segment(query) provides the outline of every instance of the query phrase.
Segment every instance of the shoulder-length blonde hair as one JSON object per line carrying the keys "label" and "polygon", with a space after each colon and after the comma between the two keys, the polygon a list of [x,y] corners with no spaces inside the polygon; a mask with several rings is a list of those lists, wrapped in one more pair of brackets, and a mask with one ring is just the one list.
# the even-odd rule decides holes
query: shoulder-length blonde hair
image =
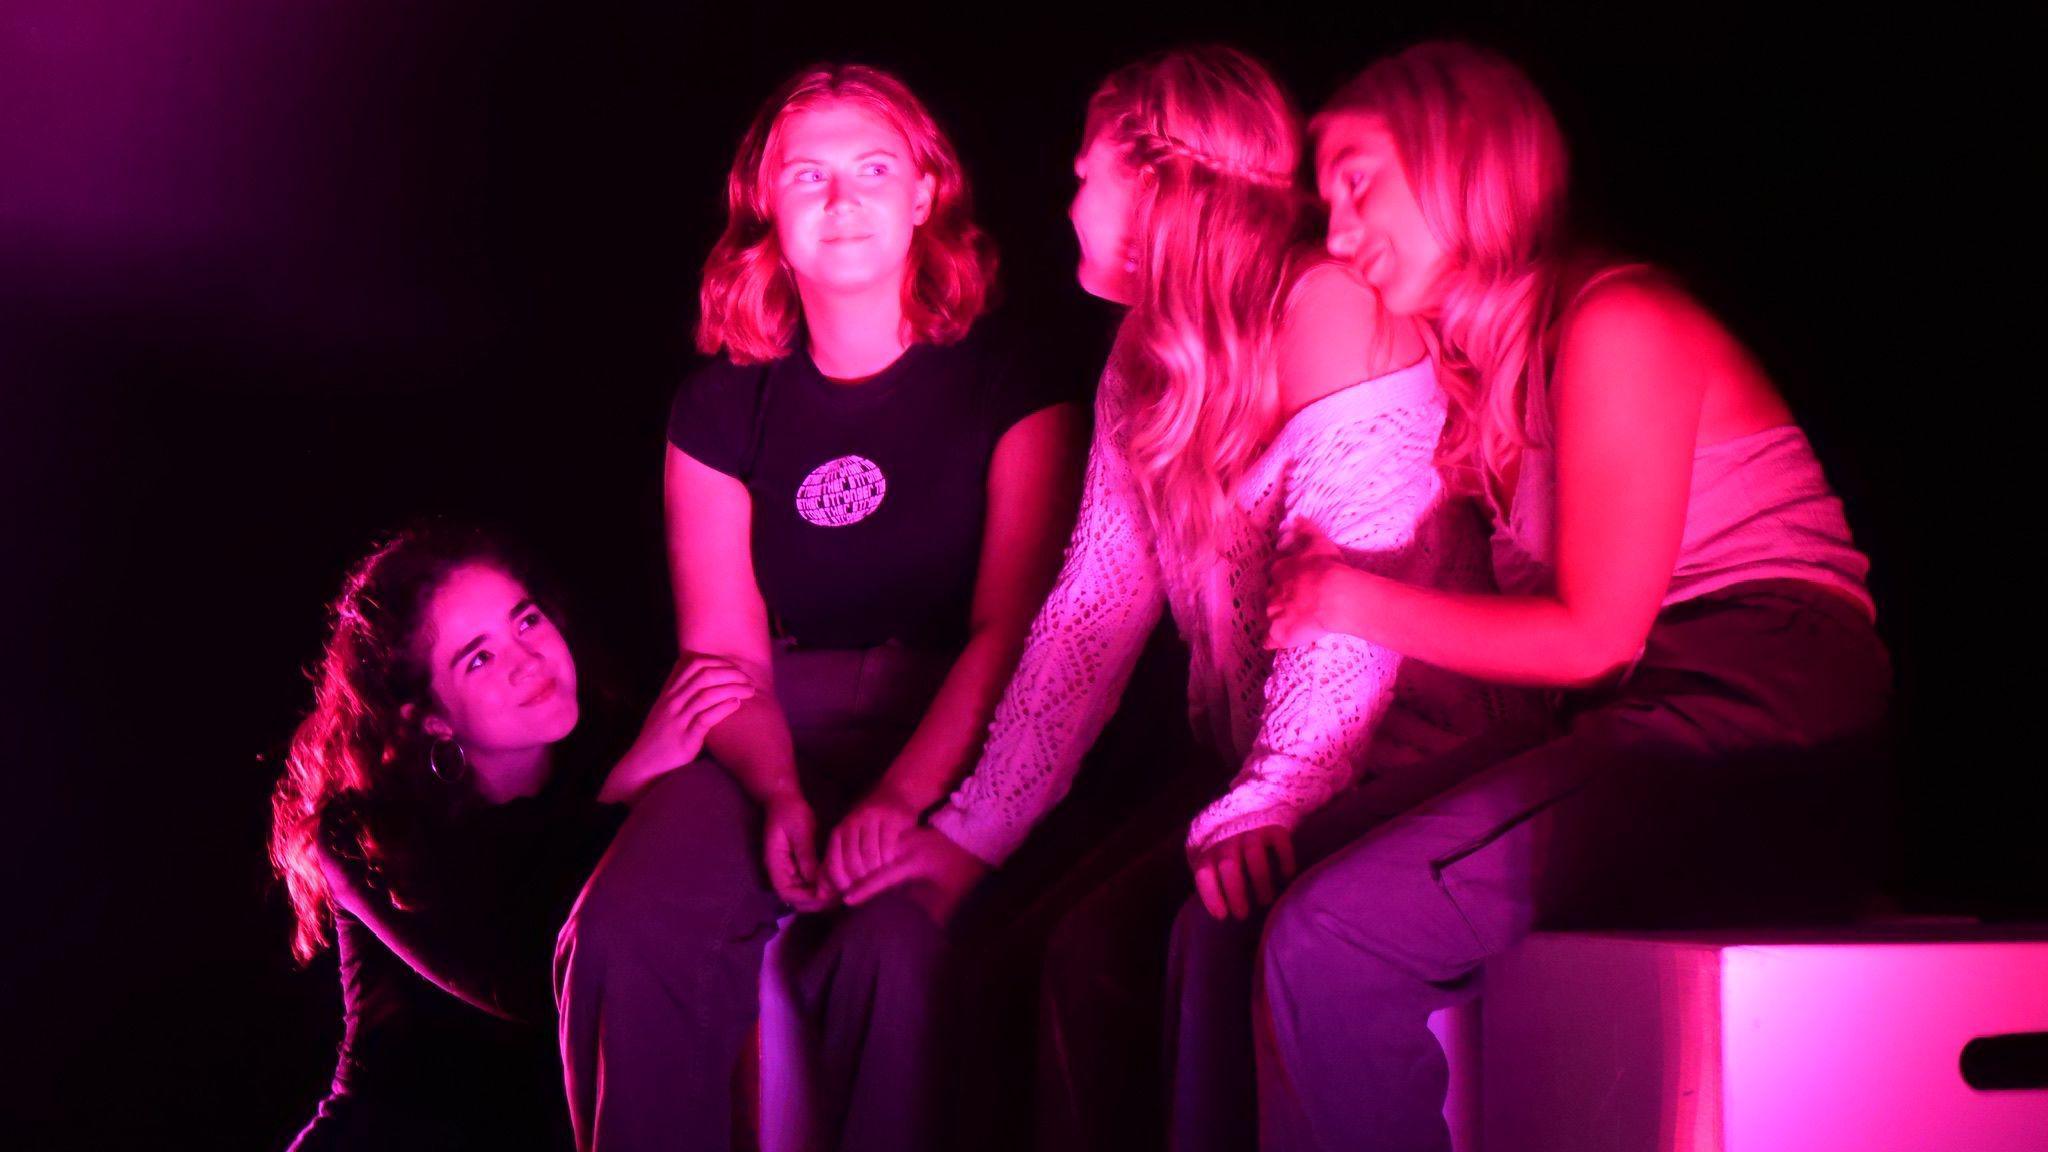
{"label": "shoulder-length blonde hair", "polygon": [[841,103],[855,105],[874,114],[905,137],[915,169],[934,178],[930,217],[914,231],[902,293],[903,315],[915,341],[944,344],[962,339],[987,306],[997,265],[994,247],[973,222],[969,187],[951,143],[918,98],[895,76],[869,66],[845,64],[812,66],[789,80],[763,105],[741,143],[728,178],[726,227],[707,260],[701,285],[696,345],[707,356],[722,350],[741,365],[777,359],[791,352],[802,306],[792,274],[783,262],[774,224],[771,169],[778,153],[782,128],[793,113]]}
{"label": "shoulder-length blonde hair", "polygon": [[1299,120],[1279,85],[1259,63],[1233,48],[1214,46],[1172,50],[1123,68],[1109,77],[1089,102],[1085,144],[1108,138],[1145,183],[1134,229],[1140,249],[1134,307],[1127,321],[1126,372],[1132,392],[1123,421],[1129,459],[1156,524],[1197,554],[1209,548],[1234,486],[1269,440],[1278,406],[1274,345],[1291,281],[1306,200],[1295,182],[1301,154]]}
{"label": "shoulder-length blonde hair", "polygon": [[1314,133],[1337,114],[1370,114],[1384,118],[1423,218],[1456,266],[1437,325],[1442,376],[1455,409],[1438,457],[1462,487],[1483,491],[1500,507],[1502,480],[1524,447],[1548,445],[1551,434],[1544,339],[1562,276],[1568,152],[1550,107],[1524,72],[1503,56],[1464,42],[1422,43],[1377,62],[1339,91],[1310,126]]}

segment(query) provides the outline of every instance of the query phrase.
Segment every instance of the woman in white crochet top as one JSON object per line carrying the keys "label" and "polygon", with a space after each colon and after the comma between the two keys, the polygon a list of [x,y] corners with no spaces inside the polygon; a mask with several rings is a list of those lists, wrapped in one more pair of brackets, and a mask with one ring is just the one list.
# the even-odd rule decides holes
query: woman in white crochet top
{"label": "woman in white crochet top", "polygon": [[[1175,1096],[1250,1095],[1250,993],[1256,917],[1308,854],[1295,832],[1361,776],[1394,776],[1486,728],[1498,712],[1492,695],[1474,683],[1404,664],[1390,649],[1338,634],[1276,655],[1264,651],[1266,571],[1283,533],[1300,527],[1335,541],[1351,563],[1419,585],[1484,579],[1483,540],[1446,496],[1433,462],[1446,407],[1417,324],[1386,317],[1370,287],[1344,266],[1303,257],[1298,122],[1278,86],[1259,65],[1230,48],[1169,52],[1115,73],[1091,101],[1073,209],[1085,289],[1131,308],[1102,379],[1084,503],[1061,576],[1035,623],[978,765],[926,827],[903,837],[897,858],[848,892],[854,904],[901,883],[930,883],[956,898],[1011,854],[1066,792],[1082,758],[1112,711],[1160,611],[1169,608],[1192,653],[1189,696],[1196,730],[1237,772],[1170,850],[1164,884],[1157,853],[1082,907],[1060,932],[1049,970],[1085,973],[1076,987],[1051,987],[1055,1097],[1041,1104],[1081,1129],[1054,1142],[1117,1143],[1107,1124],[1147,1112],[1151,1094],[1107,1092],[1117,1079],[1077,1065],[1116,1047],[1103,1032],[1129,993],[1097,1005],[1087,988],[1119,983],[1109,952],[1126,945],[1136,923],[1156,918],[1149,955],[1155,991],[1166,924],[1193,887],[1173,961],[1184,1004],[1174,1074]],[[1211,1083],[1214,1068],[1242,1069],[1227,1088]],[[1136,1051],[1158,1048],[1157,1033],[1128,1037]]]}

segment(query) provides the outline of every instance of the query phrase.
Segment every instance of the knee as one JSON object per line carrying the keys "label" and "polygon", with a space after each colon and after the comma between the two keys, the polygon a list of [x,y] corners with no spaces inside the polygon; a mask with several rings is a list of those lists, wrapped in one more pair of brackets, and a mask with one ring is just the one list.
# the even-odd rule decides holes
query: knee
{"label": "knee", "polygon": [[[1334,1018],[1332,1009],[1364,1010],[1386,980],[1377,952],[1340,929],[1332,907],[1311,889],[1286,893],[1271,911],[1260,939],[1252,984],[1254,1013],[1265,1022],[1273,1042],[1286,1052],[1317,1027],[1318,1022]],[[1373,931],[1371,924],[1363,926],[1365,934]]]}
{"label": "knee", "polygon": [[1313,870],[1290,885],[1270,911],[1258,945],[1258,960],[1266,990],[1321,982],[1342,973],[1353,979],[1365,976],[1386,952],[1387,939],[1398,930],[1399,901],[1384,898],[1393,887],[1383,867],[1360,868],[1367,861],[1358,861],[1343,874]]}
{"label": "knee", "polygon": [[935,974],[949,948],[945,930],[915,901],[899,893],[891,893],[848,911],[836,931],[842,963],[850,963],[887,977],[910,979],[922,983]]}
{"label": "knee", "polygon": [[1464,908],[1451,894],[1432,861],[1398,849],[1385,851],[1367,843],[1298,878],[1272,910],[1259,947],[1260,983],[1267,997],[1298,998],[1312,988],[1329,988],[1349,998],[1412,991],[1417,984],[1444,986],[1463,979],[1488,954]]}
{"label": "knee", "polygon": [[639,907],[631,884],[601,864],[583,888],[557,936],[555,958],[558,985],[572,971],[588,972],[610,966],[619,957],[645,953],[646,909]]}
{"label": "knee", "polygon": [[672,831],[681,826],[752,822],[759,814],[745,791],[732,775],[711,760],[701,759],[667,773],[649,784],[634,804],[618,836],[621,841],[631,842],[634,831],[649,825]]}
{"label": "knee", "polygon": [[608,965],[620,958],[668,954],[700,944],[707,948],[724,938],[750,936],[775,918],[776,902],[758,878],[752,838],[753,819],[743,794],[723,771],[699,765],[681,769],[653,785],[621,829],[584,886],[557,938],[557,965],[566,965],[574,953],[579,963]]}
{"label": "knee", "polygon": [[1258,963],[1269,991],[1276,985],[1290,984],[1327,963],[1333,940],[1328,910],[1312,891],[1297,886],[1286,892],[1270,911],[1258,947]]}

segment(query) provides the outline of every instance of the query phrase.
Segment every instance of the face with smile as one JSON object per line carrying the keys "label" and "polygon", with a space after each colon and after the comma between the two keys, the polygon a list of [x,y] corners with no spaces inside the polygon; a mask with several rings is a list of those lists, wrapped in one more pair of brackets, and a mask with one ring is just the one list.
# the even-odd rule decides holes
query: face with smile
{"label": "face with smile", "polygon": [[1335,256],[1350,261],[1381,296],[1389,310],[1398,315],[1429,315],[1441,306],[1452,262],[1425,219],[1384,118],[1373,114],[1348,112],[1332,115],[1322,127],[1317,140],[1317,187],[1329,210],[1328,250]]}
{"label": "face with smile", "polygon": [[487,771],[497,761],[518,759],[567,738],[579,719],[576,670],[566,642],[523,585],[491,565],[475,563],[454,570],[428,601],[420,638],[429,672],[431,706],[421,725],[431,738],[457,740],[476,771]]}
{"label": "face with smile", "polygon": [[1136,271],[1132,259],[1137,238],[1133,231],[1142,188],[1139,174],[1127,163],[1107,133],[1098,133],[1076,160],[1074,169],[1078,185],[1069,213],[1081,251],[1076,276],[1082,288],[1094,296],[1128,305],[1134,301]]}
{"label": "face with smile", "polygon": [[860,105],[841,101],[794,112],[780,125],[779,144],[769,173],[776,233],[783,258],[803,288],[831,292],[857,292],[885,285],[900,285],[907,271],[913,234],[931,215],[935,180],[915,168],[908,140],[884,119]]}

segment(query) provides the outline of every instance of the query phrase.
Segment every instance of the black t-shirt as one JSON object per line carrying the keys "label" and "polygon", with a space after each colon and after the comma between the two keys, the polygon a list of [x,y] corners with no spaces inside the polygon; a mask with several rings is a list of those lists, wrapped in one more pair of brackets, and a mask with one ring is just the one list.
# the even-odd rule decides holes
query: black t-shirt
{"label": "black t-shirt", "polygon": [[542,794],[500,805],[467,807],[434,837],[432,884],[416,883],[404,908],[361,863],[347,807],[333,806],[323,815],[323,864],[332,887],[337,954],[343,992],[344,1034],[332,1092],[301,1137],[298,1149],[552,1149],[570,1146],[555,1038],[551,975],[554,938],[582,884],[619,823],[617,810],[594,805],[590,774],[563,765]]}
{"label": "black t-shirt", "polygon": [[799,333],[797,352],[765,364],[738,366],[722,355],[691,372],[675,396],[669,423],[669,441],[699,462],[744,482],[752,500],[752,548],[755,574],[777,634],[809,648],[853,648],[896,640],[912,648],[950,650],[964,642],[981,545],[989,466],[997,442],[1008,429],[1032,412],[1078,397],[1072,374],[1039,371],[1018,340],[996,333],[986,321],[954,345],[915,344],[880,374],[856,384],[833,382],[818,372]]}

